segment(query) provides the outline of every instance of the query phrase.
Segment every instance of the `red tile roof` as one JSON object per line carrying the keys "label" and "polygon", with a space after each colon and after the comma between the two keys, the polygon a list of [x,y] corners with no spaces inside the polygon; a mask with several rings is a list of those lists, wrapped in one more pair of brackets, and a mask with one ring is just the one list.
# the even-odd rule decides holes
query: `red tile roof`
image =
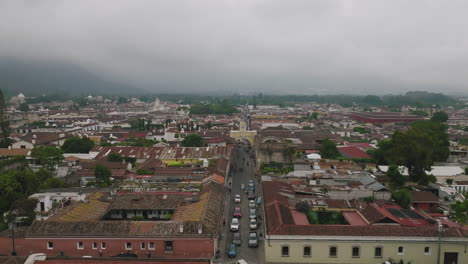
{"label": "red tile roof", "polygon": [[351,158],[364,158],[368,159],[372,158],[371,156],[362,150],[357,147],[351,146],[347,147],[338,147],[338,150],[345,156]]}

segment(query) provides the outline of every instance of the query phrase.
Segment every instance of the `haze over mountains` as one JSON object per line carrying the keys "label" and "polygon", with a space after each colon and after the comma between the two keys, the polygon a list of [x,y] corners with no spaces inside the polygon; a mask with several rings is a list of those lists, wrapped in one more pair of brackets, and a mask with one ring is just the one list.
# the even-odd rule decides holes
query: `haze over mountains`
{"label": "haze over mountains", "polygon": [[219,0],[184,1],[128,1],[116,0],[104,9],[99,2],[90,0],[72,1],[28,1],[6,0],[0,2],[0,17],[8,23],[0,23],[0,58],[9,57],[8,61],[2,61],[2,88],[7,90],[40,93],[48,89],[79,93],[137,92],[141,89],[156,93],[238,93],[341,94],[385,94],[419,90],[452,94],[468,94],[468,78],[466,74],[468,55],[468,33],[466,14],[468,1],[394,1],[378,2],[369,0],[357,1],[316,1],[302,0],[280,1],[241,1]]}

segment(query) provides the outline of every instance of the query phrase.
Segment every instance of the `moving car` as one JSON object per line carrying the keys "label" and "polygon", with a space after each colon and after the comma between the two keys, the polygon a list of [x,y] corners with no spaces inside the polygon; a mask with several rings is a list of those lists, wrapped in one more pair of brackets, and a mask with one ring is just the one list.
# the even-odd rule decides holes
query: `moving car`
{"label": "moving car", "polygon": [[241,203],[241,196],[238,194],[236,194],[234,200],[235,203]]}
{"label": "moving car", "polygon": [[239,230],[239,219],[237,218],[233,218],[231,222],[230,229],[230,230],[234,232]]}
{"label": "moving car", "polygon": [[239,232],[235,232],[234,234],[232,243],[237,246],[240,246],[241,244],[241,236]]}
{"label": "moving car", "polygon": [[257,223],[256,219],[250,219],[250,223],[249,226],[250,230],[256,230],[257,228]]}
{"label": "moving car", "polygon": [[228,248],[228,257],[233,258],[237,257],[236,256],[236,246],[234,244],[230,244]]}
{"label": "moving car", "polygon": [[249,218],[252,219],[256,219],[257,215],[257,213],[256,209],[249,209]]}
{"label": "moving car", "polygon": [[244,191],[246,186],[244,185],[246,184],[241,184],[241,190]]}
{"label": "moving car", "polygon": [[235,207],[234,210],[233,217],[238,218],[240,218],[242,216],[241,213],[241,208],[239,207]]}
{"label": "moving car", "polygon": [[258,239],[257,232],[250,232],[249,235],[249,241],[248,243],[249,247],[258,247]]}

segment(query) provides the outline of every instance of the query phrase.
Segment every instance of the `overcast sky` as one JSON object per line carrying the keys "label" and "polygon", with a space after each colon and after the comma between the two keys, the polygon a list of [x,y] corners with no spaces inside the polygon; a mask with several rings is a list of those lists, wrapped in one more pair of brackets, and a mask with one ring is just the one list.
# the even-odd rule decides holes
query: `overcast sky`
{"label": "overcast sky", "polygon": [[468,92],[468,1],[368,0],[317,1],[271,0],[194,0],[190,1],[170,0],[165,1],[111,0],[0,0],[0,56],[55,59],[78,64],[95,73],[117,81],[129,82],[152,91],[225,91],[303,93],[372,93],[381,94],[411,90],[427,90],[441,92]]}

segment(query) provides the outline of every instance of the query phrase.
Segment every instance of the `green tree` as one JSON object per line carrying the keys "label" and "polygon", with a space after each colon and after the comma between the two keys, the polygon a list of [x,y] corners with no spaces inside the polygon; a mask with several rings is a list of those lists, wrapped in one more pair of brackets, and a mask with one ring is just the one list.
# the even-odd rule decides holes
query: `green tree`
{"label": "green tree", "polygon": [[427,117],[430,115],[426,112],[421,110],[415,110],[411,111],[411,114],[423,117]]}
{"label": "green tree", "polygon": [[446,122],[448,119],[449,118],[447,113],[446,113],[442,111],[438,111],[440,112],[435,112],[431,118],[431,121],[438,122]]}
{"label": "green tree", "polygon": [[114,162],[122,162],[123,160],[122,154],[113,152],[109,154],[107,159],[109,160],[107,161]]}
{"label": "green tree", "polygon": [[418,121],[413,123],[411,127],[406,132],[396,131],[390,141],[382,141],[378,143],[379,148],[372,153],[377,162],[381,164],[392,164],[406,166],[411,180],[423,185],[436,179],[432,176],[426,174],[426,171],[430,171],[432,166],[435,161],[444,161],[448,158],[449,152],[449,143],[445,125],[437,122],[429,121]]}
{"label": "green tree", "polygon": [[382,105],[383,103],[380,97],[375,95],[366,95],[362,100],[362,101],[364,104],[373,105]]}
{"label": "green tree", "polygon": [[466,167],[464,171],[465,171],[465,175],[468,175],[468,167]]}
{"label": "green tree", "polygon": [[101,184],[106,185],[110,185],[110,178],[112,175],[111,171],[106,167],[102,165],[98,164],[97,164],[94,170],[94,176],[96,177],[96,181]]}
{"label": "green tree", "polygon": [[300,201],[302,202],[298,202],[295,206],[296,210],[303,213],[307,213],[310,209],[310,205],[305,201]]}
{"label": "green tree", "polygon": [[56,167],[64,158],[62,150],[58,148],[49,146],[40,145],[34,147],[31,152],[31,157],[34,159],[36,164],[41,165],[50,171],[54,171]]}
{"label": "green tree", "polygon": [[1,214],[10,208],[11,204],[22,196],[22,187],[21,185],[16,179],[12,173],[1,173],[0,176],[0,194],[1,192],[0,201],[0,212]]}
{"label": "green tree", "polygon": [[182,144],[183,147],[200,147],[204,146],[204,142],[203,139],[200,135],[196,134],[190,134],[183,139]]}
{"label": "green tree", "polygon": [[48,178],[42,183],[41,188],[42,189],[63,188],[62,187],[66,186],[63,180],[59,178]]}
{"label": "green tree", "polygon": [[40,182],[45,182],[48,178],[52,177],[51,176],[50,170],[49,172],[48,170],[44,168],[41,168],[35,173]]}
{"label": "green tree", "polygon": [[392,197],[396,202],[398,204],[402,207],[405,208],[409,208],[410,203],[412,198],[411,195],[410,191],[405,189],[400,190],[395,192],[393,192]]}
{"label": "green tree", "polygon": [[367,133],[367,131],[364,127],[360,127],[358,126],[353,128],[353,132],[357,132],[363,134]]}
{"label": "green tree", "polygon": [[311,118],[314,120],[317,120],[319,115],[318,112],[314,112],[311,114]]}
{"label": "green tree", "polygon": [[341,155],[334,142],[328,139],[326,139],[322,142],[320,150],[320,154],[322,158],[331,159],[335,159],[341,156]]}
{"label": "green tree", "polygon": [[29,109],[29,106],[26,102],[21,104],[20,103],[19,110],[23,112],[27,112],[31,109]]}
{"label": "green tree", "polygon": [[34,211],[37,205],[37,199],[36,199],[20,198],[22,199],[15,200],[12,204],[10,210],[15,213],[15,217],[23,217],[21,223],[24,225],[31,225],[32,223],[35,219],[36,215],[35,211]]}
{"label": "green tree", "polygon": [[452,185],[454,181],[452,178],[449,178],[445,180],[446,184],[448,185]]}
{"label": "green tree", "polygon": [[460,223],[464,224],[468,224],[468,199],[467,199],[462,202],[458,201],[450,206],[451,208],[454,212],[454,216],[456,220]]}
{"label": "green tree", "polygon": [[79,138],[81,137],[75,136],[73,137],[67,138],[61,148],[65,153],[89,153],[89,151],[93,148],[95,143],[87,137]]}
{"label": "green tree", "polygon": [[386,176],[390,178],[392,187],[393,189],[397,189],[401,187],[405,184],[406,179],[405,178],[400,172],[398,166],[391,164],[393,165],[390,165],[386,173]]}

